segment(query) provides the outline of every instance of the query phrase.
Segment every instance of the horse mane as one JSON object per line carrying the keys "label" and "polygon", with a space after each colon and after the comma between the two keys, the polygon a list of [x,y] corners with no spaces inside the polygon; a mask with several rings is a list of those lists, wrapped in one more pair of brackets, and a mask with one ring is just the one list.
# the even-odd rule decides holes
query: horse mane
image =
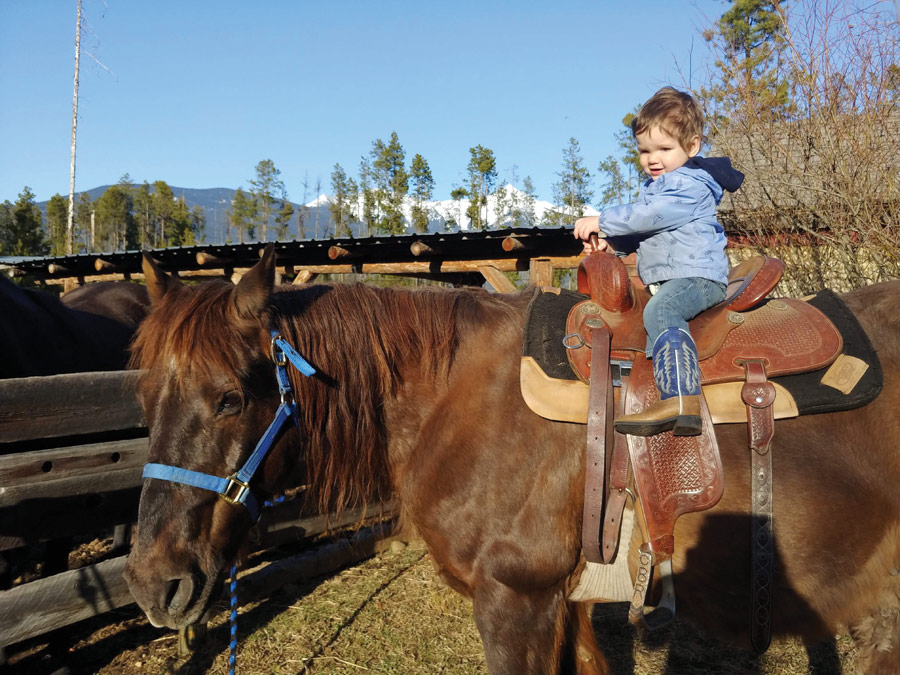
{"label": "horse mane", "polygon": [[[448,379],[460,341],[476,327],[509,312],[509,306],[480,289],[448,289],[428,287],[414,290],[393,287],[383,288],[362,284],[338,284],[331,286],[312,286],[299,294],[301,308],[292,307],[296,291],[274,295],[275,322],[284,337],[319,370],[319,375],[308,380],[291,369],[292,383],[297,393],[303,430],[309,436],[303,442],[309,492],[322,512],[388,499],[392,491],[385,402],[411,378],[427,379],[432,387],[440,388]],[[416,416],[415,401],[405,403],[410,417]]]}
{"label": "horse mane", "polygon": [[[461,337],[487,322],[509,316],[510,304],[480,289],[415,289],[381,288],[363,284],[337,284],[279,288],[271,297],[271,315],[262,319],[281,333],[318,371],[309,379],[288,368],[298,406],[302,432],[300,441],[309,496],[323,512],[386,500],[392,492],[385,403],[410,377],[426,378],[437,388],[448,379]],[[207,374],[227,373],[238,383],[260,356],[258,339],[248,345],[246,327],[236,323],[231,310],[234,286],[227,282],[213,281],[167,293],[142,325],[132,348],[132,367],[149,370],[161,359],[174,359],[176,378],[181,381],[196,368]],[[408,413],[414,415],[414,401]]]}

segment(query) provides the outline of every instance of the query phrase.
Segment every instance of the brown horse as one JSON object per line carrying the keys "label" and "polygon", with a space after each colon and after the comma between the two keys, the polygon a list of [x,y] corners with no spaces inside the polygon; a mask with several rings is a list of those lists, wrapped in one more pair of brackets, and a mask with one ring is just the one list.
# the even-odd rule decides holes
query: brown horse
{"label": "brown horse", "polygon": [[145,287],[135,283],[121,282],[92,283],[74,290],[59,298],[49,292],[17,286],[4,275],[0,275],[0,378],[10,378],[92,371],[121,370],[128,364],[128,347],[138,324],[149,311],[149,298]]}
{"label": "brown horse", "polygon": [[[313,378],[291,377],[299,408],[299,432],[292,427],[278,441],[250,486],[264,496],[305,480],[329,509],[394,493],[425,542],[444,581],[471,599],[491,673],[608,673],[585,607],[566,600],[583,568],[579,537],[584,473],[584,426],[546,421],[531,412],[520,398],[518,376],[524,317],[530,294],[494,295],[478,290],[405,290],[337,285],[273,291],[274,256],[269,248],[258,265],[236,285],[213,281],[188,288],[145,263],[153,310],[136,337],[133,363],[144,371],[138,394],[150,427],[150,461],[226,477],[246,460],[279,403],[274,368],[270,356],[270,328],[274,328],[319,370]],[[900,577],[896,576],[900,555],[900,281],[862,289],[843,296],[877,348],[886,379],[882,395],[863,409],[779,421],[773,446],[778,563],[776,568],[774,632],[816,641],[849,624],[862,643],[861,664],[866,671],[896,672],[900,665]],[[210,607],[226,567],[238,553],[250,525],[245,510],[198,488],[148,478],[143,487],[136,538],[126,572],[131,591],[153,624],[179,627],[199,620]],[[735,641],[746,637],[750,617],[749,460],[745,425],[722,425],[716,430],[728,481],[724,497],[714,509],[679,519],[674,566],[681,613]]]}

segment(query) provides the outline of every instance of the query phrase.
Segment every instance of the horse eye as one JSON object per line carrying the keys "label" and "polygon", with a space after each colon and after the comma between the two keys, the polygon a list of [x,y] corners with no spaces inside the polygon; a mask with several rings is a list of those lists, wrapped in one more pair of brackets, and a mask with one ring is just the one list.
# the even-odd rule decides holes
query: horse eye
{"label": "horse eye", "polygon": [[240,413],[242,409],[242,397],[238,391],[233,390],[224,394],[219,404],[216,414],[219,415],[232,415]]}

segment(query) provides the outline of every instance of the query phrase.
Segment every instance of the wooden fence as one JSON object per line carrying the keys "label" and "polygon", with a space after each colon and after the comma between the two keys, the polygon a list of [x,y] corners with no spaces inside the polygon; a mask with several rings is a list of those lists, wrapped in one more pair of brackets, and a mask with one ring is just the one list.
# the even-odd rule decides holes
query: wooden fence
{"label": "wooden fence", "polygon": [[[45,554],[40,575],[32,571],[26,582],[4,584],[10,588],[0,591],[0,649],[133,603],[122,573],[127,557],[130,527],[136,518],[142,471],[149,450],[145,422],[134,395],[137,372],[98,372],[0,381],[0,554],[14,558],[32,550]],[[265,596],[289,581],[317,576],[373,554],[388,526],[377,525],[310,552],[286,557],[247,572],[241,579],[242,600]],[[321,534],[330,529],[372,520],[379,522],[393,514],[393,504],[379,504],[364,512],[358,510],[327,516],[302,512],[299,501],[286,501],[264,512],[253,533],[256,551]],[[108,537],[113,534],[112,550],[101,560],[77,569],[67,570],[68,541]]]}

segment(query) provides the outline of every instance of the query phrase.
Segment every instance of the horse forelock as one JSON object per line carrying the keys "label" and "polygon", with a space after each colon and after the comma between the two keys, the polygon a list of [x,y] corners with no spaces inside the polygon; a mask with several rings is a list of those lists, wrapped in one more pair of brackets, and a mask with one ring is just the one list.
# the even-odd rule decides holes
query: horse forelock
{"label": "horse forelock", "polygon": [[232,316],[231,305],[234,285],[224,282],[209,281],[195,286],[181,288],[166,295],[140,326],[132,346],[131,366],[148,372],[156,368],[166,367],[174,374],[176,387],[180,387],[193,375],[225,374],[238,383],[248,364],[249,344],[246,336]]}

